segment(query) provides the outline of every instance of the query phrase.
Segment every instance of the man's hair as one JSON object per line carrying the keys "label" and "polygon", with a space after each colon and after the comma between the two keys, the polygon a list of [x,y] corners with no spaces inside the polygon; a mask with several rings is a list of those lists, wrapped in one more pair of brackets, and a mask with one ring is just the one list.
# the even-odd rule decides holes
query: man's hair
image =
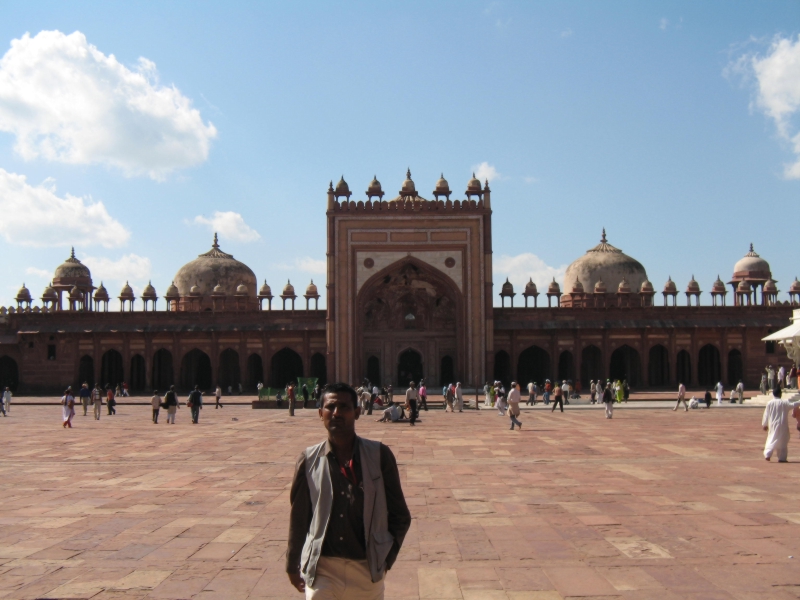
{"label": "man's hair", "polygon": [[321,405],[324,404],[325,398],[327,394],[334,393],[338,395],[343,393],[348,395],[351,397],[354,409],[358,409],[358,393],[349,385],[342,382],[327,384],[321,389],[320,398]]}

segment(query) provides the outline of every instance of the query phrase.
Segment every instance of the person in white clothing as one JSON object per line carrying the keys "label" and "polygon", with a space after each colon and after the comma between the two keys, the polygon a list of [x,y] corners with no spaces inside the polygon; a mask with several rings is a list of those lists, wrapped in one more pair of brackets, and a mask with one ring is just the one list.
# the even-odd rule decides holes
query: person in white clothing
{"label": "person in white clothing", "polygon": [[510,419],[511,425],[510,429],[513,431],[515,424],[521,429],[522,424],[517,418],[520,414],[519,404],[521,397],[519,387],[516,382],[512,382],[510,390],[508,394],[508,407],[507,412]]}
{"label": "person in white clothing", "polygon": [[156,425],[158,422],[158,418],[162,401],[162,397],[159,395],[157,390],[153,390],[153,395],[151,399],[152,413],[152,422]]}
{"label": "person in white clothing", "polygon": [[678,398],[675,406],[672,411],[676,411],[680,405],[682,401],[686,412],[688,412],[688,406],[685,398],[686,390],[685,385],[681,382],[679,385],[678,394]]}
{"label": "person in white clothing", "polygon": [[744,400],[744,386],[742,381],[740,380],[737,385],[735,389],[736,394],[739,404],[742,404]]}
{"label": "person in white clothing", "polygon": [[719,381],[715,387],[716,391],[717,405],[721,405],[724,398],[724,387],[722,381]]}
{"label": "person in white clothing", "polygon": [[768,434],[764,450],[764,457],[769,462],[773,454],[777,454],[778,462],[788,462],[788,445],[790,437],[789,418],[793,410],[800,405],[800,401],[792,403],[781,399],[781,391],[777,387],[773,391],[773,397],[766,406],[762,419],[762,427]]}
{"label": "person in white clothing", "polygon": [[12,393],[9,387],[5,387],[3,394],[2,400],[4,411],[4,416],[7,416],[10,410],[10,406],[12,397]]}
{"label": "person in white clothing", "polygon": [[605,415],[607,419],[612,419],[613,415],[614,395],[613,395],[610,382],[607,382],[605,389],[598,393],[598,397],[602,402],[605,408]]}
{"label": "person in white clothing", "polygon": [[464,402],[462,387],[460,382],[457,382],[455,389],[455,406],[459,412],[463,412],[463,408]]}
{"label": "person in white clothing", "polygon": [[777,376],[777,385],[782,388],[785,386],[785,381],[786,371],[784,366],[781,366],[778,371]]}

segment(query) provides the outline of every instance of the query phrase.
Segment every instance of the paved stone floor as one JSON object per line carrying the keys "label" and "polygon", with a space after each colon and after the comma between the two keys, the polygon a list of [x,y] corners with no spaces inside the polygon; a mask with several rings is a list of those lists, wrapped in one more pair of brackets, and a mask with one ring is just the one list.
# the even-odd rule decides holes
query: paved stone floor
{"label": "paved stone floor", "polygon": [[[563,414],[535,411],[524,413],[524,430],[512,432],[495,412],[424,413],[418,427],[359,420],[359,433],[387,443],[395,451],[414,520],[399,560],[387,579],[387,598],[542,600],[566,598],[786,599],[800,596],[800,463],[778,464],[763,461],[759,409],[675,411],[662,409],[618,410],[613,421],[604,420],[602,409],[571,410]],[[299,451],[324,437],[314,411],[302,411],[292,420],[282,412],[233,407],[203,410],[200,425],[190,425],[186,408],[180,411],[177,425],[152,424],[145,406],[122,406],[116,417],[77,417],[71,431],[60,427],[60,407],[18,406],[0,424],[0,598],[143,598],[178,599],[299,598],[283,573],[290,478]],[[789,459],[800,450],[795,432]]]}

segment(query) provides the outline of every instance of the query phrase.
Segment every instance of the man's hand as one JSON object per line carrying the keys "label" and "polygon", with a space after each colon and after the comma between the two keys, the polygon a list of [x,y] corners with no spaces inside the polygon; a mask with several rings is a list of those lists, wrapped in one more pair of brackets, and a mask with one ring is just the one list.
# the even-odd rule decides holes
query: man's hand
{"label": "man's hand", "polygon": [[764,431],[768,431],[768,426],[764,426],[763,429]]}
{"label": "man's hand", "polygon": [[305,589],[305,583],[301,576],[299,572],[289,573],[288,576],[292,585],[296,588],[299,592],[304,593]]}

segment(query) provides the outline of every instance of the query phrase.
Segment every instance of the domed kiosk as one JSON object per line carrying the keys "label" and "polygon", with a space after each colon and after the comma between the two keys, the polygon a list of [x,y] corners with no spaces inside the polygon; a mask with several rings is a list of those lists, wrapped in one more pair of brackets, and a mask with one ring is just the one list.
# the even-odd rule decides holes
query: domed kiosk
{"label": "domed kiosk", "polygon": [[732,286],[736,303],[739,304],[737,294],[740,290],[739,285],[742,282],[746,282],[751,290],[755,299],[759,287],[762,287],[762,304],[766,304],[767,302],[764,292],[764,287],[767,282],[772,279],[771,269],[769,263],[754,251],[754,247],[751,242],[749,251],[745,256],[736,263],[733,270],[733,278],[727,283]]}
{"label": "domed kiosk", "polygon": [[[621,283],[625,281],[626,289],[635,290],[634,296],[640,290],[643,283],[648,280],[644,266],[636,260],[607,242],[605,229],[603,229],[600,243],[586,252],[586,254],[569,265],[566,271],[564,279],[564,290],[573,290],[580,281],[585,289],[594,290],[596,294],[596,283],[602,282],[607,293],[617,294]],[[566,294],[561,300],[563,306],[571,306],[573,299],[570,294]]]}
{"label": "domed kiosk", "polygon": [[[60,265],[55,270],[51,286],[57,294],[58,298],[55,308],[58,310],[63,310],[62,301],[63,297],[68,295],[74,287],[86,298],[90,298],[95,288],[93,287],[90,270],[76,258],[73,246],[70,256]],[[81,310],[91,310],[91,303],[87,303],[82,306]]]}
{"label": "domed kiosk", "polygon": [[[235,260],[233,256],[220,250],[217,234],[215,233],[212,249],[180,268],[172,281],[178,290],[179,300],[176,307],[178,311],[197,310],[256,310],[258,306],[256,291],[258,287],[256,277],[252,270],[242,262]],[[246,297],[236,293],[240,285],[244,285],[247,290]]]}

